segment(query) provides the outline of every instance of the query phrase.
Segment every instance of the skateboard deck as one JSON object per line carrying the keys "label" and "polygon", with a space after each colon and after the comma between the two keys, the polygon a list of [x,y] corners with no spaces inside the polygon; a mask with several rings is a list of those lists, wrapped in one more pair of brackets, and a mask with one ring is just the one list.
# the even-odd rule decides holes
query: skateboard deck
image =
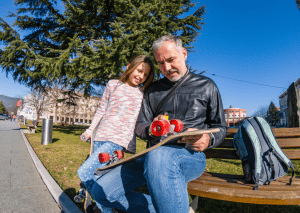
{"label": "skateboard deck", "polygon": [[199,135],[218,132],[221,130],[217,128],[210,128],[208,129],[207,129],[192,131],[178,133],[170,136],[165,139],[157,144],[151,147],[140,152],[123,159],[115,163],[109,165],[105,167],[96,169],[95,174],[98,175],[103,175],[107,173],[116,167],[128,162],[135,160],[145,155],[149,152],[163,145],[165,145],[169,144],[182,137],[187,136]]}

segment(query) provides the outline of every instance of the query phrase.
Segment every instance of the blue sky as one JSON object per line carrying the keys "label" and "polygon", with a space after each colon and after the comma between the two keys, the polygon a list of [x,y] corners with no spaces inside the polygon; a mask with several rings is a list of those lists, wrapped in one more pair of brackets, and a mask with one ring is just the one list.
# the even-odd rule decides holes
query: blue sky
{"label": "blue sky", "polygon": [[[271,100],[279,107],[279,97],[290,85],[293,82],[300,78],[300,12],[296,5],[295,0],[253,0],[249,1],[233,0],[198,0],[196,6],[206,5],[205,24],[196,41],[193,45],[195,52],[189,53],[188,58],[190,65],[199,72],[206,70],[205,75],[211,78],[216,82],[221,94],[224,108],[229,108],[230,105],[237,108],[242,108],[247,110],[247,115],[250,115],[261,107],[269,106]],[[28,89],[24,86],[14,82],[10,75],[6,79],[6,74],[0,70],[0,94],[14,97],[18,95],[24,95]],[[0,16],[4,17],[8,10],[15,11],[13,0],[0,0],[1,7]]]}

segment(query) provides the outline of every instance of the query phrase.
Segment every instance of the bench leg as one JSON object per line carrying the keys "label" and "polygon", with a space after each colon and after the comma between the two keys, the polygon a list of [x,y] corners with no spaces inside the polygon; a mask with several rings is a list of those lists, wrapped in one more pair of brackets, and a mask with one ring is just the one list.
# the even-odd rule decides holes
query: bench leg
{"label": "bench leg", "polygon": [[193,200],[192,201],[190,205],[189,212],[190,213],[195,213],[196,210],[198,206],[198,196],[191,196]]}

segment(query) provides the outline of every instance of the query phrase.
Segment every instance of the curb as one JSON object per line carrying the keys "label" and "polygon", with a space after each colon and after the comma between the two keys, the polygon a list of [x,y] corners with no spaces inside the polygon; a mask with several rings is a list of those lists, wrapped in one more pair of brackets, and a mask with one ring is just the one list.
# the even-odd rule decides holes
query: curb
{"label": "curb", "polygon": [[55,200],[64,213],[83,213],[66,194],[59,186],[55,180],[52,177],[39,159],[29,143],[23,131],[18,123],[19,126],[25,143],[33,161],[35,165],[35,166],[39,173],[43,181],[47,187],[52,196]]}

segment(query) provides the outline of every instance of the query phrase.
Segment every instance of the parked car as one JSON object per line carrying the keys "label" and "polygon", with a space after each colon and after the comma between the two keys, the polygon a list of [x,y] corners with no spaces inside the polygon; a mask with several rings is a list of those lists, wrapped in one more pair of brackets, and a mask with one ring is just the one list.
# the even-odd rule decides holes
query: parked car
{"label": "parked car", "polygon": [[0,114],[0,120],[6,120],[5,116],[2,115],[4,114]]}
{"label": "parked car", "polygon": [[9,120],[10,118],[11,117],[7,114],[3,114],[3,115],[5,118],[5,120]]}

